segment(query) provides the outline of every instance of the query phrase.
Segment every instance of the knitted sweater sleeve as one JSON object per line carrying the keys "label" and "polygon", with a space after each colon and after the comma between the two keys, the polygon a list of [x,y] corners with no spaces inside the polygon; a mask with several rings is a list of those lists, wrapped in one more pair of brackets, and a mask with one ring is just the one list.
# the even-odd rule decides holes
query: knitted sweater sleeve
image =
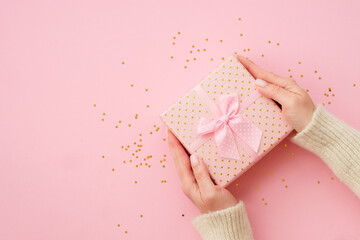
{"label": "knitted sweater sleeve", "polygon": [[252,231],[246,212],[245,206],[242,200],[236,206],[221,210],[201,215],[193,219],[192,223],[198,231],[204,240],[253,240],[253,236]]}
{"label": "knitted sweater sleeve", "polygon": [[322,105],[318,105],[314,113],[311,122],[306,127],[306,128],[293,137],[291,141],[304,148],[318,155],[328,166],[341,181],[345,184],[360,198],[360,133],[355,129],[349,126],[326,111]]}

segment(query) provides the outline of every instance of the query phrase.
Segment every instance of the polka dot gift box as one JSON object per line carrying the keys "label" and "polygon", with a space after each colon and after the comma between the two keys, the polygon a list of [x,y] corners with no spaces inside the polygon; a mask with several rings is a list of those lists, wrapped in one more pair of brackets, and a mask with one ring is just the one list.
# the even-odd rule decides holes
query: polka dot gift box
{"label": "polka dot gift box", "polygon": [[198,84],[188,93],[161,115],[161,119],[180,141],[190,154],[197,154],[207,165],[210,173],[216,183],[225,187],[247,170],[266,154],[293,130],[292,126],[283,118],[279,106],[271,100],[259,94],[255,87],[255,80],[242,64],[238,61],[236,57],[232,56]]}

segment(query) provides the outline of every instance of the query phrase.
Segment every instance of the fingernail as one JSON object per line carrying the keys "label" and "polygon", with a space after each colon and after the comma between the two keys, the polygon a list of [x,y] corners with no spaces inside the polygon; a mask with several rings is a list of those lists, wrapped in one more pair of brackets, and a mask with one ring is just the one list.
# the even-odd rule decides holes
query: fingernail
{"label": "fingernail", "polygon": [[261,86],[261,87],[265,87],[268,83],[265,81],[261,79],[256,79],[255,82],[255,84]]}
{"label": "fingernail", "polygon": [[194,154],[190,156],[190,159],[191,165],[193,168],[199,165],[199,161],[197,155]]}

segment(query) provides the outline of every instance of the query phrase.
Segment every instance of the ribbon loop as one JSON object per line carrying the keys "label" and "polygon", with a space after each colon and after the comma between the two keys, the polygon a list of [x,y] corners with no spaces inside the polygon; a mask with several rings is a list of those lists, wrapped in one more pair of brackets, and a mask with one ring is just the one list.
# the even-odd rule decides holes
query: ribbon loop
{"label": "ribbon loop", "polygon": [[235,139],[235,134],[239,137],[255,152],[257,152],[259,148],[262,135],[262,131],[254,125],[251,121],[241,114],[238,114],[239,110],[239,102],[237,92],[219,97],[218,107],[222,115],[216,120],[210,120],[205,118],[201,118],[197,130],[198,135],[213,134],[217,146],[221,157],[239,160],[240,156]]}

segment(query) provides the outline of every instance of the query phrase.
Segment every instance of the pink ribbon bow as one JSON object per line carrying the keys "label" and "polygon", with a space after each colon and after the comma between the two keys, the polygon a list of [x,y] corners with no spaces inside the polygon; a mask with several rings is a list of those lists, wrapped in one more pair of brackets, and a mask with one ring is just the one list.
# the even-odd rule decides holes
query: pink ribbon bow
{"label": "pink ribbon bow", "polygon": [[214,134],[215,142],[219,150],[219,153],[221,157],[239,160],[240,156],[238,151],[234,133],[239,137],[256,153],[259,148],[262,135],[262,131],[257,127],[248,119],[244,115],[238,114],[239,108],[239,102],[237,93],[234,93],[222,96],[219,99],[218,105],[221,115],[219,119],[215,120],[210,120],[205,118],[201,118],[197,130],[197,134],[201,135],[210,134]]}

